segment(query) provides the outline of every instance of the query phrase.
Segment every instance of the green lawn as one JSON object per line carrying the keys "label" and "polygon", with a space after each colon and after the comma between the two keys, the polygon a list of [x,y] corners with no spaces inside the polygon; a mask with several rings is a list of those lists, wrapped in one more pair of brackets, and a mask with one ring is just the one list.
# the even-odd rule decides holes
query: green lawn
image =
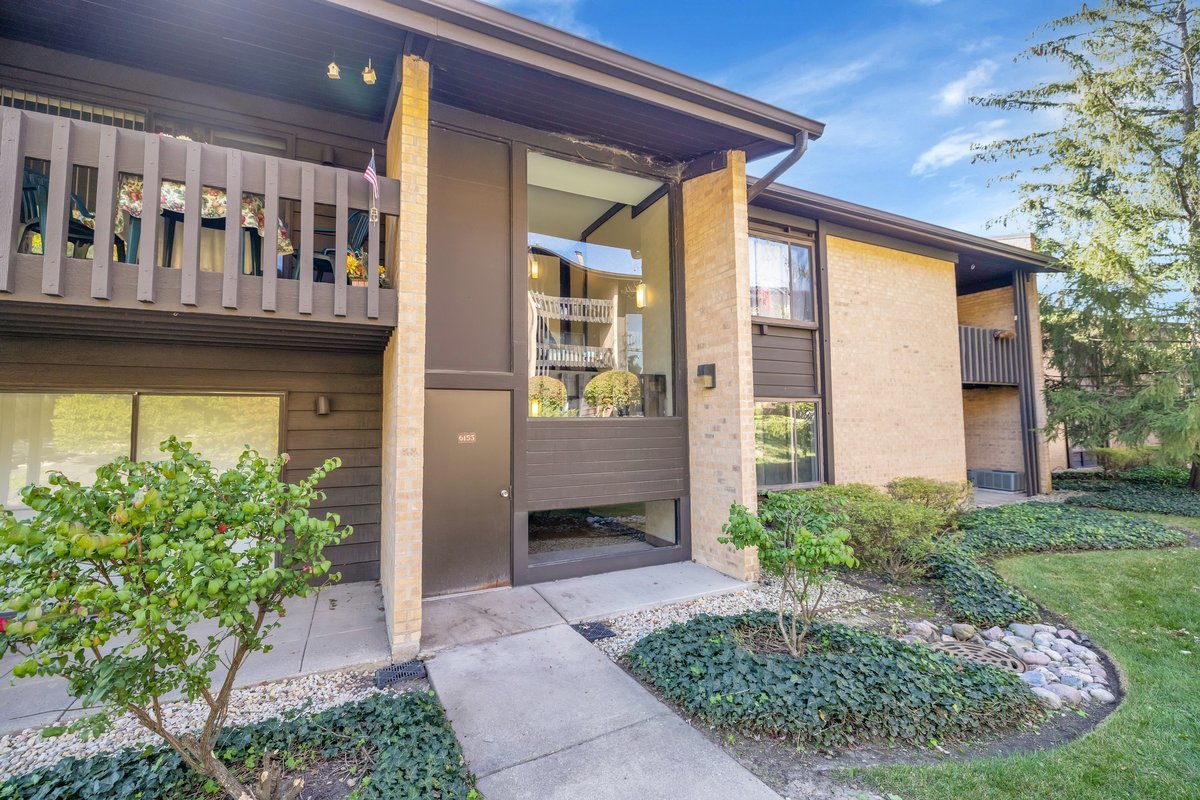
{"label": "green lawn", "polygon": [[1184,530],[1200,535],[1200,518],[1154,513],[1132,512],[1117,512],[1154,521],[1166,526]]}
{"label": "green lawn", "polygon": [[1200,549],[1183,549],[1028,556],[997,562],[1002,575],[1045,606],[1058,610],[1114,657],[1127,672],[1131,688],[1121,708],[1090,734],[1058,749],[1023,756],[915,767],[883,767],[859,774],[860,778],[907,800],[1027,800],[1039,797],[1074,800],[1194,800],[1200,796],[1200,641]]}

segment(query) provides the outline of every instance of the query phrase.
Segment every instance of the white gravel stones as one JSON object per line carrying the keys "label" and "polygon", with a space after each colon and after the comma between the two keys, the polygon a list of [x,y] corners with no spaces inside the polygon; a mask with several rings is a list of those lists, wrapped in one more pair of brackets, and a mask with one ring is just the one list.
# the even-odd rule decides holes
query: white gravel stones
{"label": "white gravel stones", "polygon": [[[312,701],[306,712],[315,712],[364,698],[379,691],[374,684],[374,673],[370,671],[348,670],[339,672],[309,675],[235,690],[232,694],[227,726],[235,727],[283,716],[286,711],[303,707]],[[131,715],[124,715],[114,721],[113,727],[100,737],[85,742],[77,733],[42,739],[36,729],[0,737],[0,781],[53,763],[68,756],[83,758],[132,746],[161,742],[155,735],[141,727]],[[199,728],[209,709],[202,701],[198,703],[168,703],[163,707],[169,729],[180,731]]]}
{"label": "white gravel stones", "polygon": [[[617,660],[644,636],[674,624],[685,622],[700,614],[729,615],[764,609],[777,610],[779,599],[778,583],[771,577],[735,593],[709,596],[685,602],[628,614],[604,621],[618,635],[597,641],[596,645],[613,660]],[[822,615],[827,615],[843,607],[860,604],[875,596],[866,590],[834,580],[826,585],[821,610]]]}

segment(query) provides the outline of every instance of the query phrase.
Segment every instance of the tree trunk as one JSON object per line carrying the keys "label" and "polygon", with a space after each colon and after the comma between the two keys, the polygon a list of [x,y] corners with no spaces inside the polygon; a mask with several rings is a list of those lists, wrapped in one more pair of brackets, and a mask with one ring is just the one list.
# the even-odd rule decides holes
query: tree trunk
{"label": "tree trunk", "polygon": [[1194,491],[1200,491],[1200,459],[1192,462],[1189,475],[1188,488]]}

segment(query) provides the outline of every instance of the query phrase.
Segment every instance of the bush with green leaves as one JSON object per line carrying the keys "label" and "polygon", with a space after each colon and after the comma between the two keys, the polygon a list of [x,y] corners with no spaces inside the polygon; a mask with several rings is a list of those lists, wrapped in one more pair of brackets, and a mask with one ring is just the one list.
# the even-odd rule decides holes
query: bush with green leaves
{"label": "bush with green leaves", "polygon": [[1054,490],[1079,491],[1104,491],[1115,487],[1119,485],[1113,473],[1090,471],[1068,470],[1052,473],[1052,486]]}
{"label": "bush with green leaves", "polygon": [[822,746],[849,745],[869,741],[925,743],[957,739],[1011,727],[1040,716],[1035,700],[1021,681],[1013,674],[846,626],[820,623],[811,627],[809,648],[798,658],[770,649],[776,620],[771,612],[755,612],[743,615],[720,617],[703,615],[659,631],[640,640],[625,657],[631,671],[677,705],[711,725],[744,733],[786,737],[795,742]]}
{"label": "bush with green leaves", "polygon": [[1159,456],[1158,448],[1151,446],[1139,446],[1135,447],[1108,447],[1092,448],[1088,452],[1095,457],[1102,469],[1111,472],[1118,472],[1152,464]]}
{"label": "bush with green leaves", "polygon": [[973,496],[973,490],[971,484],[965,481],[941,481],[918,477],[897,478],[887,484],[888,494],[894,499],[902,502],[915,504],[934,509],[944,515],[948,524],[952,524],[969,509]]}
{"label": "bush with green leaves", "polygon": [[1200,517],[1200,492],[1168,486],[1143,486],[1131,484],[1123,484],[1107,490],[1068,497],[1066,502],[1073,506],[1083,506],[1120,511],[1155,513],[1177,516]]}
{"label": "bush with green leaves", "polygon": [[937,551],[929,559],[928,574],[937,584],[956,618],[980,627],[1003,626],[1020,621],[1036,621],[1037,608],[1035,603],[1002,579],[991,566],[973,554],[958,547],[948,547]]}
{"label": "bush with green leaves", "polygon": [[804,641],[823,598],[825,586],[832,577],[831,568],[838,566],[852,567],[856,564],[852,548],[845,543],[850,534],[840,525],[845,519],[834,503],[813,494],[791,492],[768,493],[759,500],[757,515],[737,503],[732,506],[728,523],[722,527],[723,536],[717,540],[740,549],[756,547],[762,570],[781,578],[782,584],[775,622],[790,653],[795,657],[803,651]]}
{"label": "bush with green leaves", "polygon": [[1150,465],[1126,470],[1118,474],[1118,479],[1125,482],[1139,485],[1164,487],[1187,488],[1190,476],[1190,470],[1182,467],[1158,465]]}
{"label": "bush with green leaves", "polygon": [[876,487],[867,484],[857,483],[848,483],[833,485],[820,485],[810,489],[798,490],[816,497],[844,504],[857,501],[869,501],[887,498],[886,494]]}
{"label": "bush with green leaves", "polygon": [[972,554],[990,556],[1047,551],[1133,549],[1148,549],[1179,545],[1187,540],[1184,534],[1155,522],[1096,509],[1073,507],[1057,503],[1029,502],[1013,505],[981,509],[964,516],[959,524],[963,533],[962,548]]}
{"label": "bush with green leaves", "polygon": [[[220,758],[245,773],[258,768],[265,753],[277,753],[281,761],[308,766],[345,756],[373,756],[374,766],[365,773],[350,796],[351,800],[422,800],[435,797],[456,800],[478,798],[455,734],[432,692],[392,693],[388,692],[313,714],[288,712],[284,717],[221,731],[214,746]],[[59,800],[100,797],[152,800],[190,800],[210,794],[214,787],[187,765],[175,750],[163,746],[140,749],[129,748],[84,759],[70,758],[0,783],[0,800]]]}
{"label": "bush with green leaves", "polygon": [[624,370],[611,370],[601,373],[589,381],[583,390],[584,400],[602,417],[609,417],[615,414],[623,415],[629,407],[640,402],[642,395],[640,378],[636,375]]}
{"label": "bush with green leaves", "polygon": [[[349,534],[332,513],[319,520],[309,510],[323,496],[316,483],[341,463],[332,458],[295,485],[281,480],[286,454],[270,460],[246,449],[235,467],[220,472],[174,436],[162,444],[165,460],[137,462],[122,457],[99,468],[90,487],[53,472],[47,486],[28,486],[20,492],[24,503],[36,513],[25,521],[0,506],[0,602],[15,614],[0,636],[0,653],[21,653],[13,676],[60,676],[66,680],[69,693],[97,712],[72,723],[71,729],[97,733],[126,711],[176,750],[188,766],[215,782],[232,797],[262,800],[296,797],[302,785],[283,781],[279,764],[263,770],[258,782],[247,786],[213,753],[238,671],[251,653],[269,650],[268,636],[287,599],[314,592],[313,579],[335,580],[323,551]],[[200,731],[172,731],[165,725],[161,702],[168,694],[205,702],[209,710]],[[224,653],[226,674],[217,686],[212,679]],[[204,623],[216,633],[193,634],[195,623]]]}
{"label": "bush with green leaves", "polygon": [[538,375],[529,378],[528,384],[530,407],[538,409],[531,416],[551,417],[563,416],[568,402],[568,394],[565,384],[560,380],[547,376]]}

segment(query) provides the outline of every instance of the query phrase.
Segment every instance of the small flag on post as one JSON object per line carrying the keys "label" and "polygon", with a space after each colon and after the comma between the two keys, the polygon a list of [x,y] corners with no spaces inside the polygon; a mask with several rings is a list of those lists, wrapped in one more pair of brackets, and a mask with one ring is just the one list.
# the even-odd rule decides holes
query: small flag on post
{"label": "small flag on post", "polygon": [[364,177],[372,186],[372,200],[369,217],[371,222],[377,222],[379,217],[378,210],[376,206],[379,195],[379,184],[376,166],[374,149],[372,149],[370,161],[364,172]]}

